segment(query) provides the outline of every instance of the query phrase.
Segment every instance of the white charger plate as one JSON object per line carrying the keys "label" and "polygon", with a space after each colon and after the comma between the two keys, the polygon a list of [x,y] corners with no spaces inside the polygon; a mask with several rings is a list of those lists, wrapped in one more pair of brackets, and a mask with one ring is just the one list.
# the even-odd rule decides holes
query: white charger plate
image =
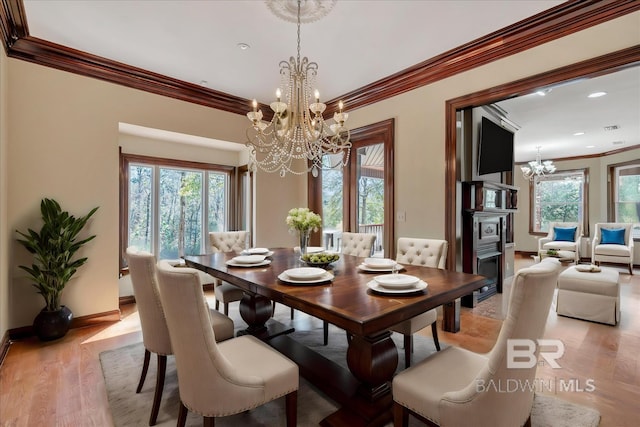
{"label": "white charger plate", "polygon": [[387,294],[409,294],[421,292],[427,289],[428,284],[421,280],[417,283],[414,287],[405,289],[393,289],[382,287],[379,283],[374,280],[367,283],[367,287],[373,291],[378,293]]}
{"label": "white charger plate", "polygon": [[239,255],[241,256],[237,256],[232,259],[235,263],[240,264],[257,264],[264,261],[266,257],[263,255]]}
{"label": "white charger plate", "polygon": [[391,269],[396,262],[395,260],[384,258],[365,258],[362,264],[367,267],[373,269]]}
{"label": "white charger plate", "polygon": [[334,278],[333,274],[325,270],[323,275],[315,279],[311,280],[299,280],[293,279],[287,275],[283,271],[278,277],[281,281],[288,284],[303,285],[316,285],[330,283]]}
{"label": "white charger plate", "polygon": [[241,253],[241,255],[262,255],[265,257],[271,257],[274,253],[273,251],[269,250],[267,252],[258,254],[251,254],[250,249],[248,250],[243,250]]}
{"label": "white charger plate", "polygon": [[253,267],[258,267],[267,265],[271,264],[271,260],[265,258],[262,262],[250,264],[246,263],[237,263],[232,259],[225,262],[226,266],[239,267],[244,267],[248,268]]}
{"label": "white charger plate", "polygon": [[300,267],[286,270],[282,273],[290,279],[298,281],[305,281],[316,280],[324,276],[326,272],[324,269],[315,267]]}
{"label": "white charger plate", "polygon": [[387,289],[402,289],[415,288],[416,284],[421,280],[419,278],[414,276],[403,274],[392,274],[390,275],[383,275],[377,276],[373,279],[381,286]]}
{"label": "white charger plate", "polygon": [[[365,265],[365,264],[361,264],[357,266],[358,269],[364,272],[373,272],[377,273],[386,272],[392,272],[392,268],[371,268]],[[397,264],[398,266],[398,271],[404,270],[404,266]]]}

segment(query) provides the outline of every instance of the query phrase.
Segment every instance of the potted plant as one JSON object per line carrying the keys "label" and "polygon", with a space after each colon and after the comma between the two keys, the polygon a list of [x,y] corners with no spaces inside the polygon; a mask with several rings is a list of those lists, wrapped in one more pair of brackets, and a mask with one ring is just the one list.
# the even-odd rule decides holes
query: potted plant
{"label": "potted plant", "polygon": [[75,253],[85,244],[96,237],[95,235],[79,240],[78,235],[92,215],[97,211],[98,207],[91,210],[87,215],[77,218],[62,210],[59,204],[54,200],[45,198],[41,202],[41,210],[43,225],[39,232],[30,229],[25,233],[15,230],[23,238],[18,240],[34,257],[34,263],[30,266],[18,266],[28,273],[35,287],[45,300],[45,306],[35,319],[33,325],[34,331],[41,340],[48,341],[62,337],[67,333],[73,314],[69,308],[60,304],[62,292],[69,281],[79,268],[87,261],[86,257],[73,260]]}

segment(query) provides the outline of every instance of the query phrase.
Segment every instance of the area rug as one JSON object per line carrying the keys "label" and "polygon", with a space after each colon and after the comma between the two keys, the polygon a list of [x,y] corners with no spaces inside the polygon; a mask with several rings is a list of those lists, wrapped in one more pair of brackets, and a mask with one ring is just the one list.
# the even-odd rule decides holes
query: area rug
{"label": "area rug", "polygon": [[[152,357],[144,387],[140,393],[135,393],[142,365],[144,350],[142,342],[99,354],[105,381],[109,403],[115,426],[119,427],[140,426],[147,426],[153,398],[156,375],[156,358]],[[592,409],[566,402],[551,396],[536,395],[531,423],[537,427],[596,427],[599,423],[599,413]],[[310,330],[296,331],[290,336],[338,363],[344,366],[347,342],[345,332],[331,325],[328,346],[322,346],[322,322],[315,320],[306,323]],[[298,395],[298,426],[316,426],[324,418],[338,409],[334,403],[301,377]],[[278,399],[253,410],[233,416],[216,419],[216,426],[268,426],[285,425],[284,399]],[[164,390],[157,425],[162,427],[175,426],[179,404],[176,370],[173,357],[169,356],[167,364],[167,371]],[[414,360],[417,361],[436,350],[431,339],[416,334]],[[202,426],[202,417],[190,412],[187,419],[187,426]],[[276,318],[284,322],[288,322],[288,309],[283,308],[278,311]],[[394,336],[394,340],[401,353],[401,336]],[[296,312],[296,320],[299,324],[305,314]],[[410,425],[420,425],[411,417]],[[237,325],[242,324],[241,320],[233,318]],[[398,360],[403,360],[400,352]]]}

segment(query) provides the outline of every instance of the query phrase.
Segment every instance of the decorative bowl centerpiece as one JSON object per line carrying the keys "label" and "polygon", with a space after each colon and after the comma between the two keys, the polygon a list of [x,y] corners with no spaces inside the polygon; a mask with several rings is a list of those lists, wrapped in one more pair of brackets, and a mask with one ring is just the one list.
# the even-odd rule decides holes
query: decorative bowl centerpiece
{"label": "decorative bowl centerpiece", "polygon": [[315,253],[309,253],[302,255],[300,259],[306,264],[313,267],[325,268],[329,266],[330,264],[339,260],[340,256],[338,253],[322,252],[317,252]]}

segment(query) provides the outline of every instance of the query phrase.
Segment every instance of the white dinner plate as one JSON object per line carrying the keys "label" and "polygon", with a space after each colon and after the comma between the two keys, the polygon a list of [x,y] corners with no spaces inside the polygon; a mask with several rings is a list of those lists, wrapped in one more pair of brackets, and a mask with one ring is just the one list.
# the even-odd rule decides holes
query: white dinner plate
{"label": "white dinner plate", "polygon": [[316,285],[330,283],[334,277],[332,273],[324,270],[324,274],[316,279],[308,280],[299,280],[293,279],[284,272],[277,277],[282,281],[288,284],[303,285]]}
{"label": "white dinner plate", "polygon": [[251,248],[244,251],[248,254],[253,255],[265,255],[270,252],[268,248]]}
{"label": "white dinner plate", "polygon": [[420,280],[419,278],[414,276],[403,274],[388,274],[386,275],[380,275],[375,277],[374,279],[381,286],[388,289],[402,289],[415,288],[415,286]]}
{"label": "white dinner plate", "polygon": [[386,294],[409,294],[414,293],[421,292],[427,288],[427,283],[421,280],[417,283],[414,287],[405,289],[393,289],[382,287],[379,283],[374,280],[367,283],[368,288],[375,292]]}
{"label": "white dinner plate", "polygon": [[241,255],[233,258],[234,263],[249,264],[256,264],[261,262],[265,260],[266,257],[263,255]]}
{"label": "white dinner plate", "polygon": [[283,272],[288,278],[299,281],[303,281],[316,280],[324,276],[327,271],[321,268],[311,267],[300,267],[286,270]]}
{"label": "white dinner plate", "polygon": [[248,263],[239,263],[234,261],[234,259],[233,259],[226,261],[226,265],[236,267],[258,267],[268,265],[271,263],[271,260],[265,258],[262,262],[250,264]]}
{"label": "white dinner plate", "polygon": [[[383,272],[392,272],[392,268],[371,268],[365,265],[365,264],[361,264],[357,266],[358,269],[364,272],[380,273]],[[400,271],[404,269],[403,265],[398,264],[398,271]]]}
{"label": "white dinner plate", "polygon": [[391,269],[396,262],[395,260],[384,258],[365,258],[363,264],[367,267],[373,269]]}
{"label": "white dinner plate", "polygon": [[274,253],[273,251],[269,250],[263,254],[253,254],[249,252],[251,250],[243,250],[241,253],[241,255],[262,255],[265,257],[271,257]]}

